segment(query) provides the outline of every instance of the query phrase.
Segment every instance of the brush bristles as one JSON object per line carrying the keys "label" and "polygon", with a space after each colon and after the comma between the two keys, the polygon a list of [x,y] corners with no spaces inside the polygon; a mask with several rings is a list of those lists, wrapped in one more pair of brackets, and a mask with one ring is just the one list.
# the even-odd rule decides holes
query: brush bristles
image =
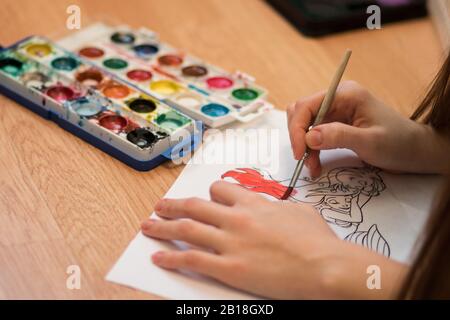
{"label": "brush bristles", "polygon": [[280,199],[281,200],[285,200],[289,198],[293,190],[293,187],[288,187],[284,194],[283,195]]}

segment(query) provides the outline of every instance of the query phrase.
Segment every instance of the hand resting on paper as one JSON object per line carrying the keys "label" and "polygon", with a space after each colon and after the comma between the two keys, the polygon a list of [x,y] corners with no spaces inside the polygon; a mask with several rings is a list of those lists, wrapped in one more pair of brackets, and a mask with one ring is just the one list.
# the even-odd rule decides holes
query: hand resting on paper
{"label": "hand resting on paper", "polygon": [[346,81],[339,86],[332,105],[325,118],[325,123],[318,125],[307,133],[307,129],[313,121],[326,92],[320,92],[312,96],[299,100],[288,107],[287,111],[289,132],[294,156],[297,160],[301,158],[307,144],[313,151],[305,164],[314,176],[319,176],[321,169],[318,150],[342,148],[347,148],[353,150],[364,161],[374,166],[393,171],[424,173],[448,173],[448,167],[450,151],[449,140],[445,137],[440,135],[430,126],[413,121],[403,116],[379,100],[363,87],[353,81]]}
{"label": "hand resting on paper", "polygon": [[[155,211],[163,220],[145,220],[142,225],[143,234],[153,238],[167,240],[180,240],[210,250],[209,252],[195,249],[183,251],[167,251],[155,253],[152,257],[153,262],[158,266],[169,269],[183,269],[193,271],[216,279],[226,284],[264,297],[289,299],[306,298],[387,298],[393,296],[406,270],[404,266],[361,247],[339,239],[332,231],[313,207],[303,204],[297,204],[286,202],[273,202],[241,187],[224,181],[217,181],[210,188],[211,201],[196,198],[180,199],[163,199],[155,207]],[[383,279],[382,290],[369,290],[366,283],[368,275],[367,268],[375,264],[381,268]]]}

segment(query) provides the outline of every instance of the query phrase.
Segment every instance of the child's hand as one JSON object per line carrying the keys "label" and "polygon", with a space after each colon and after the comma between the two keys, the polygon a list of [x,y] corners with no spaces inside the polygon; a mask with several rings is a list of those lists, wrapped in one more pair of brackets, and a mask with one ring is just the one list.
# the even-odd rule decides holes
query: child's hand
{"label": "child's hand", "polygon": [[[347,148],[353,150],[364,161],[370,164],[387,170],[409,172],[424,172],[443,173],[447,171],[450,149],[448,141],[440,136],[429,127],[415,122],[399,114],[374,97],[365,89],[353,81],[346,81],[339,86],[333,103],[325,119],[325,123],[317,126],[305,134],[306,130],[314,120],[324,96],[323,92],[298,101],[288,107],[288,126],[295,159],[301,159],[307,144],[313,150],[319,150],[339,148]],[[318,151],[311,154],[306,163],[314,176],[319,175],[321,170]]]}
{"label": "child's hand", "polygon": [[[340,297],[363,297],[375,294],[387,296],[395,283],[398,269],[398,264],[358,246],[339,240],[314,208],[308,205],[285,202],[272,202],[239,186],[222,181],[212,184],[210,191],[212,202],[195,198],[172,200],[162,200],[155,207],[156,214],[167,220],[147,220],[142,225],[142,230],[145,235],[162,240],[180,240],[210,250],[209,252],[193,249],[185,251],[168,251],[155,253],[151,259],[158,266],[169,269],[185,269],[209,276],[234,287],[263,296],[275,298],[317,298]],[[383,271],[383,290],[368,290],[366,284],[368,264],[387,265]]]}

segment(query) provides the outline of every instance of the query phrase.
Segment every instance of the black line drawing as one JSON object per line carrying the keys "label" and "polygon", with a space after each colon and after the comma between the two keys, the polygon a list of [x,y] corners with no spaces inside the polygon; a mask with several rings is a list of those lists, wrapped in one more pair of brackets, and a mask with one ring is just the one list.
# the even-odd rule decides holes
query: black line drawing
{"label": "black line drawing", "polygon": [[[327,222],[340,230],[346,240],[366,247],[388,257],[390,256],[390,248],[389,244],[380,231],[377,224],[373,224],[366,230],[361,230],[361,225],[364,220],[364,207],[372,198],[380,195],[386,188],[382,178],[379,174],[381,170],[373,167],[342,167],[334,168],[315,180],[304,177],[300,178],[289,201],[307,203],[313,205]],[[262,193],[280,199],[287,187],[289,180],[276,180],[267,172],[254,168],[239,168],[228,171],[222,175],[222,179],[229,178],[246,188],[255,192]]]}

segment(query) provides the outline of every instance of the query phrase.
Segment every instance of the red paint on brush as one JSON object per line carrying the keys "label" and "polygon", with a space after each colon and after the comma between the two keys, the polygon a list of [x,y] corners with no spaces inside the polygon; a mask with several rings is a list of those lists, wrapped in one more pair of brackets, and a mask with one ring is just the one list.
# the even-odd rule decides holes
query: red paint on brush
{"label": "red paint on brush", "polygon": [[[222,179],[228,177],[232,178],[238,182],[238,184],[254,192],[267,194],[274,197],[278,199],[282,199],[286,192],[289,188],[276,181],[272,180],[265,179],[261,173],[256,170],[248,168],[237,168],[237,169],[228,171],[221,176]],[[295,194],[295,190],[294,189],[292,193]]]}
{"label": "red paint on brush", "polygon": [[294,191],[293,187],[288,187],[284,194],[283,195],[283,196],[279,199],[284,200],[288,199],[293,192]]}
{"label": "red paint on brush", "polygon": [[75,96],[75,91],[70,88],[65,86],[61,86],[57,85],[59,86],[53,86],[48,88],[45,93],[48,96],[59,102],[62,102],[73,99]]}

